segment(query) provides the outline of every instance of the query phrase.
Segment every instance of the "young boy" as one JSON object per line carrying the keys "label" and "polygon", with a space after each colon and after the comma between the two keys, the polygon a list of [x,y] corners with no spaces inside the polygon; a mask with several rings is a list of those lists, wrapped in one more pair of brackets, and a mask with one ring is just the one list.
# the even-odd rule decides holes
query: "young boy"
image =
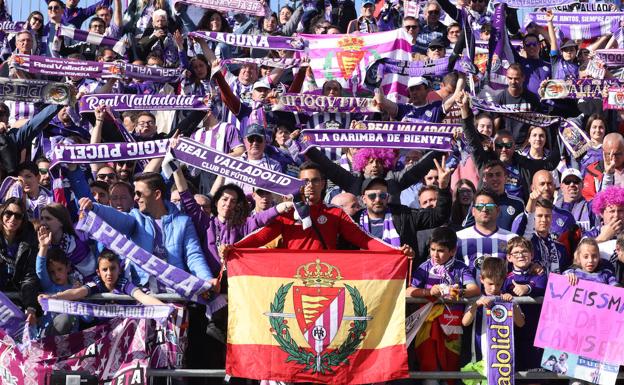
{"label": "young boy", "polygon": [[121,270],[119,257],[110,250],[105,250],[98,256],[97,265],[97,277],[92,281],[80,287],[63,291],[53,295],[41,295],[44,297],[67,300],[78,300],[94,294],[103,293],[126,294],[131,296],[139,302],[146,305],[164,305],[161,301],[154,297],[144,293],[137,287],[121,275]]}
{"label": "young boy", "polygon": [[[469,268],[462,262],[454,258],[457,245],[457,234],[448,227],[440,227],[433,230],[430,240],[430,259],[420,265],[415,272],[406,294],[413,297],[444,297],[448,298],[471,297],[479,295],[480,290],[473,278]],[[431,327],[422,327],[416,337],[416,353],[421,371],[459,371],[460,338],[461,332],[460,318],[463,311],[463,305],[453,305],[449,307],[441,305],[435,305],[427,321]],[[449,380],[449,384],[455,383]]]}
{"label": "young boy", "polygon": [[[547,274],[536,274],[531,267],[533,258],[532,242],[522,237],[518,236],[511,239],[507,245],[507,259],[513,266],[512,270],[507,276],[502,288],[502,292],[514,296],[521,296],[540,297],[544,296],[547,282]],[[528,305],[521,307],[525,317],[526,327],[517,330],[515,334],[516,370],[525,370],[541,367],[541,358],[544,350],[533,346],[541,309],[541,305]]]}
{"label": "young boy", "polygon": [[[44,293],[49,294],[53,294],[73,288],[68,278],[71,270],[71,265],[70,261],[63,251],[57,248],[49,249],[51,241],[51,234],[46,227],[41,226],[38,231],[39,249],[36,261],[36,273],[39,279]],[[39,333],[39,337],[50,335],[63,335],[78,330],[78,318],[67,314],[47,313],[42,318],[40,322],[41,328]]]}
{"label": "young boy", "polygon": [[[473,304],[467,308],[462,319],[462,326],[467,327],[472,325],[471,332],[471,339],[468,341],[473,348],[469,362],[475,362],[484,361],[484,367],[488,368],[487,361],[488,342],[486,336],[486,325],[484,307],[491,307],[494,302],[495,297],[499,296],[504,301],[510,302],[512,299],[512,294],[501,294],[501,290],[507,274],[507,261],[494,257],[487,257],[483,262],[480,273],[480,280],[484,289],[485,295],[481,297]],[[524,326],[524,316],[518,305],[514,304],[513,311],[514,324],[518,327]]]}

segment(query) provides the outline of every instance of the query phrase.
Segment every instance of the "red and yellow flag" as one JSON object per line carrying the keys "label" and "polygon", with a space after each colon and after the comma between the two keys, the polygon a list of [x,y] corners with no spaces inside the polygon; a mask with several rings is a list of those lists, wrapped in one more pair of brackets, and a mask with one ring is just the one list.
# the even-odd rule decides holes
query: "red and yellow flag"
{"label": "red and yellow flag", "polygon": [[229,316],[226,373],[236,377],[297,382],[314,382],[328,384],[359,384],[388,381],[408,377],[407,356],[405,344],[405,298],[404,289],[407,266],[407,259],[398,251],[379,252],[367,251],[309,251],[265,249],[237,249],[231,253],[227,263]]}

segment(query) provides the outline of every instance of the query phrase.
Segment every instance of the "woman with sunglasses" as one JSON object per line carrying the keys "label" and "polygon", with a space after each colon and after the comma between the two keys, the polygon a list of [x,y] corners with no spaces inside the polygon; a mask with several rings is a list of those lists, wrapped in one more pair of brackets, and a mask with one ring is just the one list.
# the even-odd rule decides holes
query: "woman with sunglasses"
{"label": "woman with sunglasses", "polygon": [[28,320],[31,325],[36,322],[35,310],[38,306],[37,299],[39,288],[39,282],[36,275],[35,266],[37,250],[37,241],[35,229],[26,216],[26,209],[22,199],[14,197],[6,200],[0,211],[2,223],[0,227],[0,278],[0,289],[4,292],[20,292],[20,300],[28,315]]}
{"label": "woman with sunglasses", "polygon": [[[43,26],[44,26],[43,21],[44,19],[42,13],[38,11],[32,11],[26,20],[25,30],[32,32],[31,33],[33,40],[33,45],[31,51],[33,55],[39,55],[42,44]],[[4,36],[2,47],[0,54],[0,58],[5,62],[16,50],[16,45],[17,33],[11,33]]]}
{"label": "woman with sunglasses", "polygon": [[472,203],[476,190],[475,186],[472,181],[465,179],[459,179],[455,185],[451,210],[451,218],[450,223],[453,228],[458,229],[463,228],[462,224],[468,213]]}

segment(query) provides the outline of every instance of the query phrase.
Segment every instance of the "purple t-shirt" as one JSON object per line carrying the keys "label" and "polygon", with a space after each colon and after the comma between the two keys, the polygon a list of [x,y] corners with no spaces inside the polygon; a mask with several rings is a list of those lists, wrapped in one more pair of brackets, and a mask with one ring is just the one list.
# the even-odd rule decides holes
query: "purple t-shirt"
{"label": "purple t-shirt", "polygon": [[445,115],[443,110],[442,101],[435,101],[422,106],[415,106],[411,104],[407,104],[399,103],[398,106],[397,120],[404,122],[419,122],[425,121],[427,122],[438,123],[442,121]]}
{"label": "purple t-shirt", "polygon": [[476,284],[475,280],[472,275],[468,267],[462,262],[454,258],[452,258],[443,265],[436,265],[429,259],[421,264],[414,273],[410,286],[421,288],[431,288],[432,286],[440,284],[453,285],[457,284],[462,288],[469,284]]}

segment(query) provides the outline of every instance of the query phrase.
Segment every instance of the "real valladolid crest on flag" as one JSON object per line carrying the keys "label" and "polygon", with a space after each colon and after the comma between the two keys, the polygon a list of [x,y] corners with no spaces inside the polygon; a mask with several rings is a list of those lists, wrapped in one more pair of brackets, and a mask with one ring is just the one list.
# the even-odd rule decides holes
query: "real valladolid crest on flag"
{"label": "real valladolid crest on flag", "polygon": [[231,308],[228,329],[226,373],[236,377],[331,384],[356,384],[387,381],[407,377],[407,354],[405,346],[405,305],[404,290],[407,261],[401,253],[392,249],[386,252],[356,251],[306,251],[251,249],[235,249],[227,260],[229,293]]}

